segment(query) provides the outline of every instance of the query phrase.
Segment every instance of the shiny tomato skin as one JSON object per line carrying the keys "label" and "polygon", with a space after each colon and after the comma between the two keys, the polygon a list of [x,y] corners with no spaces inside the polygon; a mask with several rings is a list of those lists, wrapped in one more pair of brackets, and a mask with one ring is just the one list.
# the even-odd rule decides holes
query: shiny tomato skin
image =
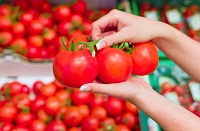
{"label": "shiny tomato skin", "polygon": [[30,95],[28,95],[24,93],[20,93],[20,94],[15,95],[12,99],[13,104],[17,107],[15,108],[19,108],[17,109],[22,110],[22,108],[27,107],[29,107],[31,103],[29,96]]}
{"label": "shiny tomato skin", "polygon": [[71,15],[71,11],[70,7],[69,7],[65,5],[59,5],[61,6],[57,6],[54,12],[54,16],[55,20],[60,21],[68,20],[69,19]]}
{"label": "shiny tomato skin", "polygon": [[15,121],[15,117],[17,116],[17,110],[15,106],[7,104],[6,104],[0,108],[0,121],[9,122],[13,121],[14,119]]}
{"label": "shiny tomato skin", "polygon": [[77,0],[76,3],[73,4],[72,7],[71,7],[73,12],[83,15],[86,13],[87,9],[87,5],[85,1],[83,0]]}
{"label": "shiny tomato skin", "polygon": [[132,59],[133,63],[133,65],[132,74],[137,75],[146,75],[150,74],[157,68],[159,59],[157,50],[153,43],[149,42],[145,42],[143,43],[139,43],[134,45],[134,49],[131,55],[130,55]]}
{"label": "shiny tomato skin", "polygon": [[0,32],[0,47],[3,47],[4,48],[9,46],[13,39],[13,34],[11,32],[7,31],[5,32]]}
{"label": "shiny tomato skin", "polygon": [[22,113],[24,112],[20,113],[17,115],[16,120],[17,125],[26,127],[30,125],[34,119],[34,115],[29,112],[27,113]]}
{"label": "shiny tomato skin", "polygon": [[65,125],[62,121],[58,120],[55,120],[51,121],[48,125],[46,129],[46,131],[67,131],[67,129]]}
{"label": "shiny tomato skin", "polygon": [[12,41],[11,46],[11,48],[13,51],[22,55],[26,55],[27,53],[28,48],[28,44],[26,39],[21,37],[22,38],[16,38],[16,39]]}
{"label": "shiny tomato skin", "polygon": [[110,47],[100,50],[96,55],[99,66],[99,70],[98,75],[99,78],[106,83],[115,83],[122,82],[128,79],[131,74],[132,70],[132,61],[130,56],[125,52],[119,49],[115,48],[108,48]]}
{"label": "shiny tomato skin", "polygon": [[94,116],[100,120],[104,120],[107,116],[107,112],[105,108],[101,106],[97,106],[93,108],[91,112],[91,115]]}
{"label": "shiny tomato skin", "polygon": [[56,86],[54,84],[48,83],[50,84],[44,84],[40,89],[40,94],[45,97],[49,97],[54,95],[56,92]]}
{"label": "shiny tomato skin", "polygon": [[87,92],[73,91],[71,95],[72,103],[77,106],[80,105],[86,104],[86,105],[90,103],[91,99],[95,98],[94,97],[93,93]]}
{"label": "shiny tomato skin", "polygon": [[82,131],[96,131],[99,127],[100,126],[98,118],[97,118],[94,116],[89,116],[85,118],[84,118],[81,125],[82,129]]}
{"label": "shiny tomato skin", "polygon": [[42,120],[38,119],[37,119],[33,121],[30,127],[31,129],[31,131],[44,131],[46,127],[46,125]]}
{"label": "shiny tomato skin", "polygon": [[40,96],[38,96],[32,101],[31,102],[31,106],[30,104],[31,110],[32,112],[36,113],[41,109],[43,109],[45,102],[45,98]]}
{"label": "shiny tomato skin", "polygon": [[63,51],[57,54],[54,59],[53,66],[53,72],[55,77],[59,82],[68,87],[73,87],[78,88],[82,85],[88,83],[93,82],[97,75],[98,71],[98,64],[96,58],[93,58],[91,54],[88,50],[84,49],[83,50],[73,51],[74,52],[67,51]]}
{"label": "shiny tomato skin", "polygon": [[0,122],[0,131],[13,131],[14,126],[12,122]]}
{"label": "shiny tomato skin", "polygon": [[59,110],[60,110],[61,106],[61,104],[58,98],[54,96],[50,96],[52,97],[48,97],[44,105],[44,111],[48,114],[52,115],[56,115]]}
{"label": "shiny tomato skin", "polygon": [[129,128],[129,129],[133,129],[136,125],[136,118],[133,114],[129,112],[126,112],[122,114],[122,123],[127,125]]}
{"label": "shiny tomato skin", "polygon": [[16,23],[12,26],[12,30],[13,34],[17,37],[23,37],[24,36],[26,32],[25,27],[21,22],[18,22]]}
{"label": "shiny tomato skin", "polygon": [[83,117],[78,107],[76,106],[70,106],[64,114],[64,121],[67,126],[71,127],[80,125],[82,121]]}
{"label": "shiny tomato skin", "polygon": [[32,20],[29,25],[28,28],[28,33],[32,35],[38,35],[42,34],[42,33],[44,29],[44,25],[41,21],[37,20]]}

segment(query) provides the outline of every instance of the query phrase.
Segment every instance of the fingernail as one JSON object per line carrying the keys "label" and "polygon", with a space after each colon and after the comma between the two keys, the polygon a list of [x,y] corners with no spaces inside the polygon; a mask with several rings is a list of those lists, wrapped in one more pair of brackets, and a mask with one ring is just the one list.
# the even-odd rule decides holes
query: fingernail
{"label": "fingernail", "polygon": [[84,85],[80,87],[79,91],[90,91],[91,89],[91,87]]}
{"label": "fingernail", "polygon": [[97,50],[99,50],[105,47],[106,45],[106,43],[104,41],[100,40],[96,45]]}

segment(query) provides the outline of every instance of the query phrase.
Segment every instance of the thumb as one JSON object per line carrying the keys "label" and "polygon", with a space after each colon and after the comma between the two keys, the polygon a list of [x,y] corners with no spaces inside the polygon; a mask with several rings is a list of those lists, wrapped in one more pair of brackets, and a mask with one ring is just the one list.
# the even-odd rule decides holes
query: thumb
{"label": "thumb", "polygon": [[100,40],[100,41],[96,44],[97,50],[100,50],[105,47],[108,47],[114,44],[114,43],[118,43],[123,42],[126,40],[123,38],[126,38],[122,36],[125,35],[121,32],[116,32],[118,33],[113,33],[110,35],[108,35],[104,37],[101,39]]}

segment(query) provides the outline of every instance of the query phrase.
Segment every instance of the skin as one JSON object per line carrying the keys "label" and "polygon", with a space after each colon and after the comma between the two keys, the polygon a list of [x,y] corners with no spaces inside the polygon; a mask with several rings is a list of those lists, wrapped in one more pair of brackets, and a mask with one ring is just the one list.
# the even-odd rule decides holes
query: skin
{"label": "skin", "polygon": [[[135,16],[131,14],[116,10],[113,10],[98,20],[93,23],[92,34],[93,39],[97,40],[100,39],[99,43],[97,45],[97,49],[99,50],[107,46],[109,46],[113,43],[117,43],[126,41],[132,43],[137,43],[142,42],[151,41],[172,60],[195,80],[200,82],[200,67],[198,63],[199,57],[200,44],[174,28],[166,24],[161,22],[148,19],[143,17]],[[80,91],[86,91],[110,95],[126,100],[136,105],[140,109],[157,122],[164,130],[169,131],[195,131],[200,129],[200,120],[199,118],[182,107],[168,100],[152,89],[152,87],[142,79],[131,77],[127,81],[119,83],[111,84],[91,83],[81,86]]]}

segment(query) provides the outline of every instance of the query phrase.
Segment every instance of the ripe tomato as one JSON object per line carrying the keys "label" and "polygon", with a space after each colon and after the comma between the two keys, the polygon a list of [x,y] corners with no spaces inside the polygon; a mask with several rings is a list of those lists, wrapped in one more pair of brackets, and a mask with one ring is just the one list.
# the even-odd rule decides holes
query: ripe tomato
{"label": "ripe tomato", "polygon": [[37,113],[38,120],[39,119],[43,121],[43,122],[48,123],[52,120],[52,117],[48,114],[42,109],[40,109]]}
{"label": "ripe tomato", "polygon": [[42,36],[38,35],[32,35],[28,37],[27,40],[28,44],[32,46],[38,47],[42,47],[43,45],[43,40]]}
{"label": "ripe tomato", "polygon": [[130,130],[126,124],[118,124],[117,126],[116,124],[117,131],[131,131],[131,128]]}
{"label": "ripe tomato", "polygon": [[91,99],[90,102],[90,107],[93,108],[97,106],[103,106],[104,102],[104,95],[99,94],[95,94],[95,98]]}
{"label": "ripe tomato", "polygon": [[34,14],[33,14],[29,12],[25,11],[20,17],[20,21],[23,25],[27,26],[25,25],[29,26],[30,22],[34,19]]}
{"label": "ripe tomato", "polygon": [[129,128],[129,129],[133,129],[136,125],[136,118],[133,114],[129,112],[125,112],[122,116],[122,123],[126,124]]}
{"label": "ripe tomato", "polygon": [[35,8],[37,9],[41,8],[41,6],[45,0],[30,0],[30,5]]}
{"label": "ripe tomato", "polygon": [[75,105],[79,105],[86,104],[86,105],[90,103],[91,99],[95,98],[94,97],[94,94],[89,92],[85,92],[73,91],[71,95],[72,103]]}
{"label": "ripe tomato", "polygon": [[56,43],[56,42],[58,38],[58,37],[55,30],[49,28],[48,30],[47,27],[44,31],[43,36],[44,43],[47,45],[51,45],[55,43]]}
{"label": "ripe tomato", "polygon": [[5,31],[7,32],[0,32],[0,47],[3,47],[4,48],[9,46],[13,39],[13,34],[11,32]]}
{"label": "ripe tomato", "polygon": [[65,5],[59,5],[61,6],[57,6],[54,12],[54,16],[55,20],[59,21],[68,20],[69,19],[71,15],[71,11],[70,7],[69,7]]}
{"label": "ripe tomato", "polygon": [[130,112],[134,115],[138,115],[138,108],[133,104],[127,101],[125,103],[125,110],[128,112]]}
{"label": "ripe tomato", "polygon": [[58,98],[54,96],[50,96],[52,97],[48,97],[44,105],[44,111],[49,114],[52,115],[56,115],[60,108],[61,108],[61,104]]}
{"label": "ripe tomato", "polygon": [[16,121],[17,125],[25,127],[29,126],[32,122],[34,118],[33,114],[29,113],[31,112],[24,113],[22,112],[18,114],[16,118]]}
{"label": "ripe tomato", "polygon": [[153,44],[154,43],[149,42],[145,42],[143,43],[139,43],[134,45],[134,49],[131,55],[133,65],[132,74],[137,75],[146,75],[150,74],[157,68],[159,59],[157,50]]}
{"label": "ripe tomato", "polygon": [[112,116],[116,116],[120,115],[123,111],[124,109],[123,104],[119,99],[112,97],[108,97],[107,101],[104,103],[104,107],[106,110],[108,114],[108,115]]}
{"label": "ripe tomato", "polygon": [[23,37],[25,34],[26,33],[24,25],[20,22],[15,23],[12,27],[12,30],[13,34],[17,37]]}
{"label": "ripe tomato", "polygon": [[22,55],[26,55],[27,54],[27,50],[28,46],[27,42],[25,38],[16,38],[13,42],[12,40],[11,47],[11,48],[13,51]]}
{"label": "ripe tomato", "polygon": [[30,104],[31,110],[32,111],[36,113],[41,109],[43,109],[45,102],[45,98],[41,97],[42,96],[38,96],[32,101],[31,102],[31,106]]}
{"label": "ripe tomato", "polygon": [[44,12],[46,13],[43,13],[38,16],[38,20],[42,22],[43,23],[45,27],[49,28],[53,28],[54,24],[54,22],[52,14],[50,13]]}
{"label": "ripe tomato", "polygon": [[31,131],[44,131],[46,129],[46,125],[42,120],[38,119],[37,119],[33,121],[30,128],[31,128]]}
{"label": "ripe tomato", "polygon": [[44,1],[42,5],[41,6],[40,10],[43,12],[47,13],[48,12],[52,12],[52,8],[53,9],[51,4],[47,1]]}
{"label": "ripe tomato", "polygon": [[105,119],[107,116],[107,112],[105,108],[101,106],[97,106],[93,108],[91,112],[91,115],[94,116],[100,120],[100,121]]}
{"label": "ripe tomato", "polygon": [[19,6],[21,10],[25,10],[28,9],[29,5],[29,1],[25,0],[14,0],[13,2],[14,6]]}
{"label": "ripe tomato", "polygon": [[82,129],[82,131],[96,131],[99,127],[100,126],[99,121],[95,116],[89,116],[85,118],[84,118],[81,125]]}
{"label": "ripe tomato", "polygon": [[8,4],[4,4],[6,3],[0,5],[0,15],[10,15],[12,13],[11,6]]}
{"label": "ripe tomato", "polygon": [[55,120],[51,121],[48,125],[46,129],[48,131],[67,131],[67,129],[65,125],[62,121],[58,120]]}
{"label": "ripe tomato", "polygon": [[0,31],[9,31],[12,27],[12,23],[11,19],[9,19],[6,15],[2,15],[1,17],[0,15]]}
{"label": "ripe tomato", "polygon": [[84,49],[83,50],[73,51],[74,52],[68,51],[63,51],[57,54],[54,59],[53,64],[53,72],[55,77],[59,82],[65,86],[75,87],[78,88],[82,85],[88,83],[93,82],[97,75],[98,71],[98,64],[96,58],[93,58],[91,54],[88,50]]}
{"label": "ripe tomato", "polygon": [[60,91],[56,92],[55,96],[59,99],[62,106],[68,105],[68,101],[71,100],[71,93],[70,95],[69,91],[62,89],[63,90],[58,90]]}
{"label": "ripe tomato", "polygon": [[29,24],[28,29],[28,33],[32,35],[38,35],[42,34],[42,33],[44,29],[44,25],[41,21],[37,20],[32,20]]}
{"label": "ripe tomato", "polygon": [[87,11],[87,5],[85,1],[83,0],[77,0],[76,3],[75,2],[72,6],[72,11],[79,14],[84,15]]}
{"label": "ripe tomato", "polygon": [[28,85],[22,84],[22,93],[24,93],[28,95],[30,94],[30,87],[26,86]]}
{"label": "ripe tomato", "polygon": [[48,83],[50,84],[44,84],[40,89],[40,91],[41,95],[46,97],[53,96],[56,92],[56,86],[54,84]]}
{"label": "ripe tomato", "polygon": [[78,107],[76,106],[70,106],[64,114],[64,121],[68,127],[69,126],[72,127],[73,126],[77,126],[82,122],[82,118],[83,118],[81,113]]}
{"label": "ripe tomato", "polygon": [[12,131],[14,127],[13,123],[11,122],[0,122],[0,131]]}
{"label": "ripe tomato", "polygon": [[6,89],[7,91],[8,89],[8,94],[9,92],[11,96],[15,96],[15,95],[23,93],[22,92],[22,84],[16,81],[14,81],[10,83],[6,83],[2,88],[3,92],[6,93],[7,93]]}
{"label": "ripe tomato", "polygon": [[39,80],[35,82],[34,83],[32,87],[34,94],[38,95],[38,94],[40,91],[39,92],[40,88],[45,84],[41,81]]}
{"label": "ripe tomato", "polygon": [[67,36],[71,33],[69,33],[71,30],[73,26],[71,22],[69,21],[65,21],[67,20],[60,22],[58,25],[58,33],[63,36]]}
{"label": "ripe tomato", "polygon": [[32,46],[29,45],[27,51],[26,57],[29,59],[33,59],[40,58],[40,53],[38,47]]}
{"label": "ripe tomato", "polygon": [[125,52],[119,49],[115,48],[105,48],[101,50],[96,55],[99,66],[99,69],[98,76],[103,82],[108,83],[115,83],[122,82],[128,79],[131,74],[132,70],[132,61],[130,56]]}
{"label": "ripe tomato", "polygon": [[17,107],[16,108],[20,109],[18,110],[23,110],[23,108],[28,107],[29,107],[31,102],[29,97],[30,96],[24,93],[20,93],[20,94],[15,95],[12,99],[13,104]]}
{"label": "ripe tomato", "polygon": [[90,110],[88,106],[86,105],[79,105],[78,107],[80,112],[81,112],[83,118],[89,116],[90,112]]}
{"label": "ripe tomato", "polygon": [[15,120],[15,118],[17,115],[17,108],[16,110],[15,106],[7,104],[6,104],[0,108],[0,120],[6,122],[10,122],[14,120]]}

